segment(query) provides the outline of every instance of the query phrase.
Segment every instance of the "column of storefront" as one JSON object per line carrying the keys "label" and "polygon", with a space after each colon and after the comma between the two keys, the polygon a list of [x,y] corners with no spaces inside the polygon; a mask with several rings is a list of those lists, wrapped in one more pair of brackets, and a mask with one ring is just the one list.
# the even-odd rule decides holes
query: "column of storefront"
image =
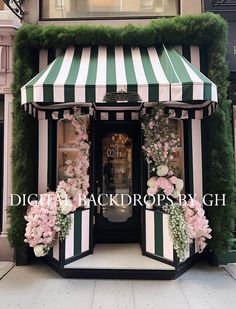
{"label": "column of storefront", "polygon": [[9,226],[8,218],[7,213],[7,208],[10,207],[10,198],[12,191],[12,166],[11,161],[12,139],[12,115],[13,99],[11,91],[11,86],[13,79],[13,39],[16,29],[20,26],[19,22],[11,20],[0,20],[0,30],[1,34],[0,43],[2,53],[1,54],[1,68],[0,72],[1,76],[0,83],[0,92],[3,96],[4,100],[4,125],[3,129],[4,133],[3,142],[3,181],[2,212],[2,230],[0,236],[0,260],[11,260],[13,257],[13,250],[11,249],[7,239],[7,230]]}

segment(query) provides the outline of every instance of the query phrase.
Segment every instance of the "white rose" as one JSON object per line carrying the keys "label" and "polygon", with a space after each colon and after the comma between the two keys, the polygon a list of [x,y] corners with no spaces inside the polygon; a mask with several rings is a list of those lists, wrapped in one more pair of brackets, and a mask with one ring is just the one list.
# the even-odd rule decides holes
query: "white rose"
{"label": "white rose", "polygon": [[168,168],[169,167],[165,165],[161,165],[157,167],[157,175],[161,177],[162,176],[166,176],[167,175],[169,170]]}
{"label": "white rose", "polygon": [[34,253],[36,257],[40,257],[46,255],[48,251],[47,247],[44,245],[36,245],[33,250],[34,250]]}
{"label": "white rose", "polygon": [[147,182],[148,187],[152,187],[152,188],[156,186],[156,178],[155,177],[151,177]]}
{"label": "white rose", "polygon": [[67,199],[66,200],[62,200],[60,203],[60,209],[62,214],[66,215],[72,211],[72,205],[73,207],[71,200]]}
{"label": "white rose", "polygon": [[67,199],[67,194],[65,190],[63,189],[61,189],[57,191],[57,194],[59,194],[59,198],[65,200],[63,199]]}
{"label": "white rose", "polygon": [[174,190],[172,194],[172,197],[175,199],[177,199],[180,194],[180,191],[176,190]]}
{"label": "white rose", "polygon": [[178,178],[176,182],[176,185],[175,186],[177,191],[181,191],[182,190],[184,185],[183,180]]}

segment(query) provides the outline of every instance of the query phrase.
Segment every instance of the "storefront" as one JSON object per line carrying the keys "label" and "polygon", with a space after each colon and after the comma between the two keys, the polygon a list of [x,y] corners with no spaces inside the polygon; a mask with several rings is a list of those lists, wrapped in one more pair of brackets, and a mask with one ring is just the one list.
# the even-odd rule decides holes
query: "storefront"
{"label": "storefront", "polygon": [[[88,162],[84,159],[78,168],[85,173],[81,192],[86,192],[87,197],[93,195],[94,200],[70,213],[71,223],[70,230],[64,241],[56,241],[47,256],[46,261],[65,277],[134,278],[175,278],[188,268],[198,257],[199,248],[195,242],[189,245],[184,258],[179,259],[174,249],[168,225],[169,215],[158,208],[149,208],[133,200],[129,206],[127,200],[121,201],[121,195],[144,198],[147,191],[147,182],[151,174],[143,153],[144,138],[141,127],[143,116],[149,114],[155,105],[161,102],[170,125],[177,134],[179,143],[170,164],[178,171],[177,176],[184,180],[184,194],[196,194],[196,199],[201,202],[204,192],[206,192],[203,159],[206,155],[205,147],[207,138],[204,125],[217,109],[217,86],[207,76],[207,68],[206,47],[195,44],[178,44],[153,39],[143,44],[141,39],[145,32],[151,36],[151,28],[126,28],[129,37],[134,30],[138,38],[132,38],[128,41],[118,35],[117,40],[109,44],[110,36],[102,37],[103,29],[79,29],[81,37],[77,41],[63,42],[63,49],[59,48],[59,41],[53,41],[53,30],[43,30],[34,25],[35,33],[34,41],[40,41],[47,31],[52,40],[33,47],[34,55],[28,64],[38,63],[35,59],[39,58],[39,64],[32,68],[31,79],[24,75],[21,82],[21,104],[27,113],[32,115],[38,122],[27,116],[34,125],[38,124],[38,193],[55,192],[61,181],[67,182],[69,177],[64,174],[68,162],[75,162],[79,148],[87,144]],[[108,193],[116,197],[106,206],[102,206],[106,201]],[[21,30],[25,41],[31,29],[26,27]],[[87,30],[90,37],[90,44],[82,39]],[[57,28],[57,34],[64,35],[67,30]],[[116,29],[109,29],[110,34],[117,34]],[[97,204],[98,197],[103,196]]]}

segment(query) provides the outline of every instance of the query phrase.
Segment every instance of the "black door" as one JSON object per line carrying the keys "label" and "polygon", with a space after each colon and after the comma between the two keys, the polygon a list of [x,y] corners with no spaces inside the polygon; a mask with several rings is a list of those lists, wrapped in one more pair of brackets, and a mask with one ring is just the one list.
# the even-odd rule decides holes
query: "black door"
{"label": "black door", "polygon": [[140,124],[136,123],[123,124],[121,123],[102,123],[97,122],[95,125],[95,167],[94,171],[96,183],[95,187],[96,199],[100,198],[100,206],[95,207],[95,221],[94,238],[97,243],[139,242],[141,235],[141,210],[139,205],[134,206],[132,202],[133,193],[140,194],[141,186],[141,142],[140,144],[141,133]]}

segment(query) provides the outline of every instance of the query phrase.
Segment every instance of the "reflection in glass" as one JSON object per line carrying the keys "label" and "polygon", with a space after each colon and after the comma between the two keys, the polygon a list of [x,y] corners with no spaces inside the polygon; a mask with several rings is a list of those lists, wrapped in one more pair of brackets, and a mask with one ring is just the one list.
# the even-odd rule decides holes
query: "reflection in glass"
{"label": "reflection in glass", "polygon": [[175,159],[171,160],[171,166],[176,176],[182,179],[184,179],[184,162],[183,139],[183,124],[181,120],[175,119],[171,119],[170,118],[169,123],[171,127],[176,132],[179,139],[180,140],[179,145],[176,149],[176,150],[173,156],[175,157],[173,158]]}
{"label": "reflection in glass", "polygon": [[128,218],[132,216],[132,205],[128,205],[129,201],[129,197],[128,196],[132,194],[132,141],[127,134],[121,133],[109,133],[103,140],[103,178],[102,189],[103,189],[101,193],[110,195],[111,193],[115,200],[110,203],[110,199],[103,195],[102,202],[104,204],[108,204],[108,206],[103,207],[103,216],[107,218],[110,222],[125,222]]}
{"label": "reflection in glass", "polygon": [[43,9],[42,14],[43,18],[72,18],[105,17],[125,17],[132,16],[136,17],[141,16],[174,16],[179,14],[179,0],[110,0],[57,0],[53,1],[47,0],[43,0]]}
{"label": "reflection in glass", "polygon": [[65,176],[65,163],[67,160],[71,160],[75,165],[77,156],[78,149],[77,149],[75,129],[71,122],[71,121],[63,119],[58,122],[57,138],[58,140],[58,154],[57,163],[58,161],[57,179],[58,183],[61,180],[67,180],[67,176]]}

